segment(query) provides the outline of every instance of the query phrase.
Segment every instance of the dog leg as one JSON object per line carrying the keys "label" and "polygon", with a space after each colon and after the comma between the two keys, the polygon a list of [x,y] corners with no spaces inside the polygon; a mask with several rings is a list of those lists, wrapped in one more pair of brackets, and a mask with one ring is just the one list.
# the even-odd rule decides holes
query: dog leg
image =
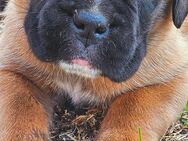
{"label": "dog leg", "polygon": [[165,132],[172,122],[175,121],[180,114],[182,112],[187,100],[187,89],[188,87],[187,82],[183,83],[179,81],[175,81],[168,84],[163,84],[142,88],[134,92],[130,92],[123,95],[117,98],[112,104],[105,118],[101,128],[100,133],[96,141],[139,141],[139,129],[143,130],[141,135],[143,141],[159,141],[161,137]]}
{"label": "dog leg", "polygon": [[44,105],[49,102],[47,102],[46,96],[43,96],[41,92],[28,80],[22,76],[21,75],[6,71],[0,71],[0,112],[1,110],[0,117],[0,141],[49,141],[48,126],[48,114],[46,110],[47,105]]}

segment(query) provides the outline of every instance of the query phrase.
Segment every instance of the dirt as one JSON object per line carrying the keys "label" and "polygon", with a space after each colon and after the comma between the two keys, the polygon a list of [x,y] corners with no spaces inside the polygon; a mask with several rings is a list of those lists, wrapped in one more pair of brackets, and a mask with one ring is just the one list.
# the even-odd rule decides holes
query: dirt
{"label": "dirt", "polygon": [[59,105],[55,106],[54,110],[53,119],[53,125],[51,128],[51,137],[53,141],[94,141],[94,139],[97,134],[100,127],[101,122],[103,119],[105,113],[102,109],[96,108],[83,107],[81,108],[76,108],[72,105],[69,103],[70,104],[63,105]]}
{"label": "dirt", "polygon": [[[85,107],[80,109],[76,109],[75,107],[70,104],[65,105],[67,106],[57,105],[55,108],[53,126],[51,129],[51,133],[52,139],[54,141],[95,141],[95,137],[97,134],[100,128],[100,126],[106,112],[100,109],[92,108]],[[188,112],[184,112],[177,122],[172,125],[167,131],[161,139],[160,141],[188,141],[188,127],[184,124],[188,124]]]}

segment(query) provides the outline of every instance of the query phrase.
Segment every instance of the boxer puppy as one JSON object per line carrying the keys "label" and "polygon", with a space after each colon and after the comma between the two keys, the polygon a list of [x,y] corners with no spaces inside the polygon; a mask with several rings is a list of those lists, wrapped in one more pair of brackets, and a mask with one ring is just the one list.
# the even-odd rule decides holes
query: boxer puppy
{"label": "boxer puppy", "polygon": [[0,39],[0,135],[0,141],[50,141],[48,130],[51,119],[53,100],[57,95],[63,95],[68,94],[71,98],[73,103],[78,104],[87,103],[93,105],[109,104],[110,106],[105,118],[102,124],[100,132],[96,139],[98,141],[138,141],[138,128],[142,129],[144,141],[158,141],[167,128],[177,117],[181,112],[186,103],[188,96],[188,73],[187,69],[188,61],[188,30],[186,17],[188,10],[188,0],[183,0],[103,0],[10,0],[5,12],[5,27],[2,35]]}

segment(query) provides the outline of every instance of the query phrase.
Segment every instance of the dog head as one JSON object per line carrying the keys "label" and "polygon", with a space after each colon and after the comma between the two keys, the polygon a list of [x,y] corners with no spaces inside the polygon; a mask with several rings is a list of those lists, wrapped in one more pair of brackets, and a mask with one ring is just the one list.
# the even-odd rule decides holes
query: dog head
{"label": "dog head", "polygon": [[[62,69],[70,73],[75,73],[82,76],[91,77],[105,76],[114,81],[119,82],[125,81],[133,75],[138,69],[145,55],[146,55],[149,32],[158,20],[165,18],[166,7],[168,6],[166,0],[30,0],[29,9],[25,21],[25,30],[27,34],[29,42],[33,52],[40,60],[58,65]],[[188,0],[173,0],[173,20],[176,27],[180,28],[188,12]]]}

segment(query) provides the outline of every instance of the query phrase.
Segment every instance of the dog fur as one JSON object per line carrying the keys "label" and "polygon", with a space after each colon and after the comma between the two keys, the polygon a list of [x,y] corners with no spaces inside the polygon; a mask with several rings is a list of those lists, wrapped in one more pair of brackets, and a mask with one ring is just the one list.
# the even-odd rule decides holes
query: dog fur
{"label": "dog fur", "polygon": [[187,18],[180,30],[174,26],[172,16],[172,1],[165,2],[168,4],[167,18],[160,20],[150,32],[147,54],[137,72],[129,79],[121,83],[117,83],[112,81],[106,77],[99,77],[95,79],[81,78],[73,74],[68,74],[52,64],[41,61],[33,54],[28,42],[26,34],[23,27],[24,21],[29,4],[29,0],[11,0],[8,5],[4,14],[6,17],[4,21],[6,26],[0,39],[0,123],[0,141],[45,141],[49,140],[48,128],[53,105],[52,99],[63,91],[68,92],[72,98],[73,102],[78,104],[86,101],[91,104],[100,105],[104,103],[109,103],[110,107],[104,120],[101,127],[100,132],[96,139],[98,141],[138,141],[138,128],[142,129],[144,141],[158,141],[164,132],[179,115],[182,111],[188,99],[188,46],[188,24]]}

